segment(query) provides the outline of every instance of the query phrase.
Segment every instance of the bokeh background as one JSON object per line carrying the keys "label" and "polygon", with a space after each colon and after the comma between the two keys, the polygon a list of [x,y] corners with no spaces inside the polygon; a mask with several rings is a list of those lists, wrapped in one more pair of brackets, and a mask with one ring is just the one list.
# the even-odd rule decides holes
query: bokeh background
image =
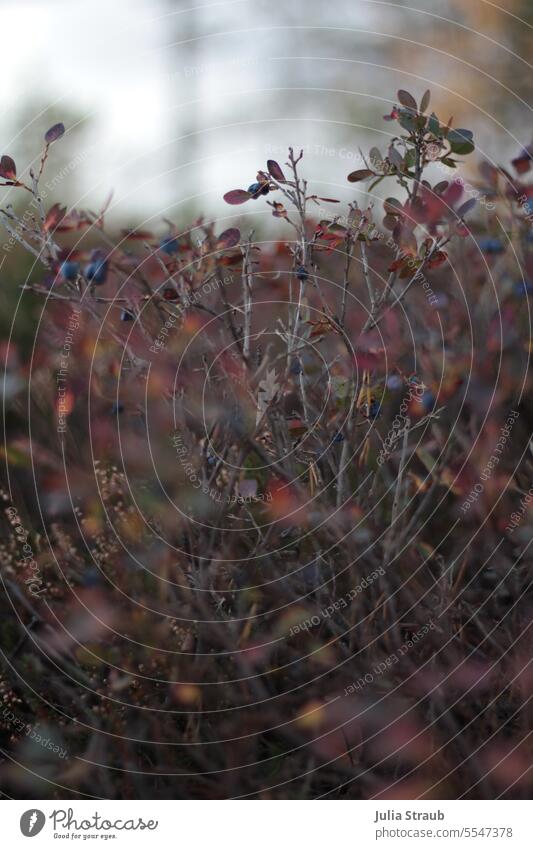
{"label": "bokeh background", "polygon": [[[503,6],[483,0],[422,0],[414,4],[379,0],[339,0],[332,4],[309,0],[286,3],[257,0],[199,3],[127,0],[89,2],[6,0],[2,5],[4,72],[0,80],[0,148],[14,157],[21,173],[27,172],[38,153],[34,140],[59,119],[68,130],[60,148],[53,150],[48,170],[51,187],[47,199],[99,210],[113,192],[108,215],[116,227],[155,223],[164,216],[185,221],[196,215],[233,220],[233,210],[223,203],[222,195],[230,186],[247,186],[270,155],[284,162],[288,145],[304,148],[306,173],[319,190],[327,190],[345,202],[358,196],[357,188],[346,183],[346,174],[361,164],[360,149],[387,146],[392,129],[382,121],[399,86],[420,94],[429,86],[437,112],[454,116],[454,125],[474,129],[478,155],[496,163],[510,158],[531,140],[530,70],[528,51],[533,30],[533,9],[529,0],[510,0]],[[0,328],[7,333],[17,298],[12,280],[28,273],[28,259],[15,252],[7,255],[1,272],[12,282],[0,288]],[[251,228],[272,230],[273,222],[264,205],[261,211],[245,209]],[[7,193],[6,199],[20,204],[20,196]],[[476,161],[464,165],[465,179]]]}
{"label": "bokeh background", "polygon": [[412,3],[359,0],[272,2],[254,0],[196,3],[130,0],[84,2],[4,0],[2,10],[4,72],[0,81],[1,143],[18,161],[28,160],[36,132],[60,117],[68,128],[72,150],[88,158],[83,168],[75,169],[60,193],[98,205],[111,187],[114,191],[114,210],[117,217],[128,218],[193,206],[213,214],[225,211],[219,198],[229,183],[249,178],[273,147],[283,156],[288,144],[308,147],[307,169],[313,178],[337,181],[346,193],[345,171],[361,144],[379,142],[386,130],[381,119],[398,87],[421,92],[430,86],[443,114],[449,109],[457,125],[475,129],[480,151],[492,161],[504,150],[530,142],[529,60],[533,15],[530,0],[512,0],[500,5],[482,0],[420,0]]}

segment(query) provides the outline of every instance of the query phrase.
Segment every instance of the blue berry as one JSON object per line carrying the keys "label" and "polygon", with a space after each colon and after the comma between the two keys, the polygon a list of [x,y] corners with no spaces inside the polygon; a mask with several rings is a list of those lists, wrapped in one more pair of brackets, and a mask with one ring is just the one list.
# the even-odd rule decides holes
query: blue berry
{"label": "blue berry", "polygon": [[492,254],[497,254],[502,253],[506,250],[504,246],[500,239],[496,238],[487,237],[480,240],[478,244],[480,249],[485,253]]}
{"label": "blue berry", "polygon": [[78,262],[70,261],[66,261],[61,264],[60,268],[60,272],[62,276],[65,280],[71,281],[75,281],[79,272],[80,267]]}
{"label": "blue berry", "polygon": [[113,415],[117,415],[123,412],[124,408],[123,404],[119,402],[115,402],[112,406],[111,410],[111,414]]}
{"label": "blue berry", "polygon": [[301,375],[303,372],[302,366],[299,357],[294,357],[291,362],[289,369],[290,374],[297,376]]}
{"label": "blue berry", "polygon": [[253,199],[257,199],[261,195],[265,195],[269,193],[269,187],[267,183],[254,182],[249,186],[247,190],[253,197]]}
{"label": "blue berry", "polygon": [[373,399],[370,404],[368,408],[368,418],[373,419],[377,418],[380,414],[381,408],[381,404],[377,400]]}
{"label": "blue berry", "polygon": [[91,261],[86,267],[85,272],[86,279],[94,284],[99,285],[104,284],[107,276],[108,268],[107,261],[100,259]]}
{"label": "blue berry", "polygon": [[436,403],[436,399],[433,393],[429,390],[425,390],[420,399],[423,406],[426,412],[430,412]]}
{"label": "blue berry", "polygon": [[402,378],[398,375],[391,375],[387,380],[386,384],[388,389],[395,391],[401,389],[403,386],[403,382]]}
{"label": "blue berry", "polygon": [[169,235],[162,239],[159,246],[161,251],[165,253],[170,256],[178,252],[179,245],[178,244],[178,240],[176,237]]}
{"label": "blue berry", "polygon": [[338,431],[334,436],[333,439],[333,443],[341,443],[344,441],[344,437],[342,433],[342,432]]}
{"label": "blue berry", "polygon": [[299,281],[305,282],[308,278],[308,273],[305,267],[304,266],[300,266],[297,270],[296,275]]}
{"label": "blue berry", "polygon": [[516,297],[522,297],[526,296],[533,295],[533,283],[527,281],[519,280],[514,285],[514,293]]}
{"label": "blue berry", "polygon": [[91,567],[87,570],[86,570],[83,576],[82,583],[84,587],[92,587],[99,586],[102,582],[102,575],[100,571],[93,567]]}
{"label": "blue berry", "polygon": [[134,319],[134,314],[130,311],[124,308],[121,312],[121,321],[133,321]]}

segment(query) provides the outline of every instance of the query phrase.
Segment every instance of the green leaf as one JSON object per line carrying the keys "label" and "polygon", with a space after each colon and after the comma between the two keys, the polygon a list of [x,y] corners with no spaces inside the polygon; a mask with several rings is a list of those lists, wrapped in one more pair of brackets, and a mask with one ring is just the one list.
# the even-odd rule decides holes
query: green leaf
{"label": "green leaf", "polygon": [[404,160],[404,164],[407,169],[411,168],[414,166],[416,159],[416,151],[413,149],[408,151],[405,155]]}
{"label": "green leaf", "polygon": [[416,129],[416,116],[409,111],[405,110],[399,110],[398,122],[402,128],[406,130],[410,133],[414,132]]}
{"label": "green leaf", "polygon": [[377,169],[382,169],[383,165],[383,159],[382,155],[380,151],[377,147],[373,147],[370,149],[369,156],[370,164]]}
{"label": "green leaf", "polygon": [[370,194],[374,189],[385,177],[384,175],[381,175],[369,186],[368,191]]}
{"label": "green leaf", "polygon": [[427,128],[430,133],[435,136],[440,136],[440,123],[438,117],[433,112],[429,119],[428,123]]}
{"label": "green leaf", "polygon": [[452,152],[459,155],[466,155],[471,153],[475,150],[475,146],[473,142],[473,134],[471,131],[464,129],[457,129],[455,130],[450,130],[447,138]]}
{"label": "green leaf", "polygon": [[421,114],[426,112],[429,105],[431,93],[429,89],[424,93],[420,105],[420,110]]}

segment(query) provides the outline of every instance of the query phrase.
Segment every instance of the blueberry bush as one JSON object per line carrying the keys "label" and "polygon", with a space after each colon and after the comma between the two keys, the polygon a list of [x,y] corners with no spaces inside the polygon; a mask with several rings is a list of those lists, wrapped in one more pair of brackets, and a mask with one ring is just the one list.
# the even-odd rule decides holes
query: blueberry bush
{"label": "blueberry bush", "polygon": [[[308,186],[303,155],[290,148],[286,164],[271,160],[223,197],[237,212],[271,211],[271,227],[252,232],[245,216],[222,228],[208,218],[117,231],[108,224],[110,200],[98,211],[45,205],[38,192],[51,144],[61,144],[62,123],[47,131],[39,167],[20,176],[11,156],[1,156],[0,179],[6,198],[0,213],[7,240],[34,261],[28,278],[11,282],[36,318],[31,346],[18,344],[16,330],[3,342],[4,396],[2,591],[2,786],[9,795],[40,798],[521,798],[531,791],[530,671],[532,479],[531,331],[533,184],[529,183],[532,149],[519,152],[508,168],[477,158],[473,134],[436,116],[427,91],[421,98],[402,90],[386,120],[390,143],[384,152],[374,147],[347,179],[354,193],[348,207]],[[28,200],[24,215],[8,201]]]}

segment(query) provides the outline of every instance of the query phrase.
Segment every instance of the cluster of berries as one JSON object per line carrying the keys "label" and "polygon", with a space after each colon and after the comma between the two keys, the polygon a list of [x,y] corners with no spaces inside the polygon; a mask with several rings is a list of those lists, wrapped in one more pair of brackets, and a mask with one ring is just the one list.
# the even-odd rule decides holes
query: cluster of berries
{"label": "cluster of berries", "polygon": [[[94,250],[91,255],[91,260],[84,266],[83,273],[86,280],[94,285],[101,285],[105,283],[107,278],[109,267],[108,261],[102,251],[98,250]],[[64,279],[71,282],[76,281],[80,272],[80,262],[72,260],[66,260],[60,265],[59,272]]]}

